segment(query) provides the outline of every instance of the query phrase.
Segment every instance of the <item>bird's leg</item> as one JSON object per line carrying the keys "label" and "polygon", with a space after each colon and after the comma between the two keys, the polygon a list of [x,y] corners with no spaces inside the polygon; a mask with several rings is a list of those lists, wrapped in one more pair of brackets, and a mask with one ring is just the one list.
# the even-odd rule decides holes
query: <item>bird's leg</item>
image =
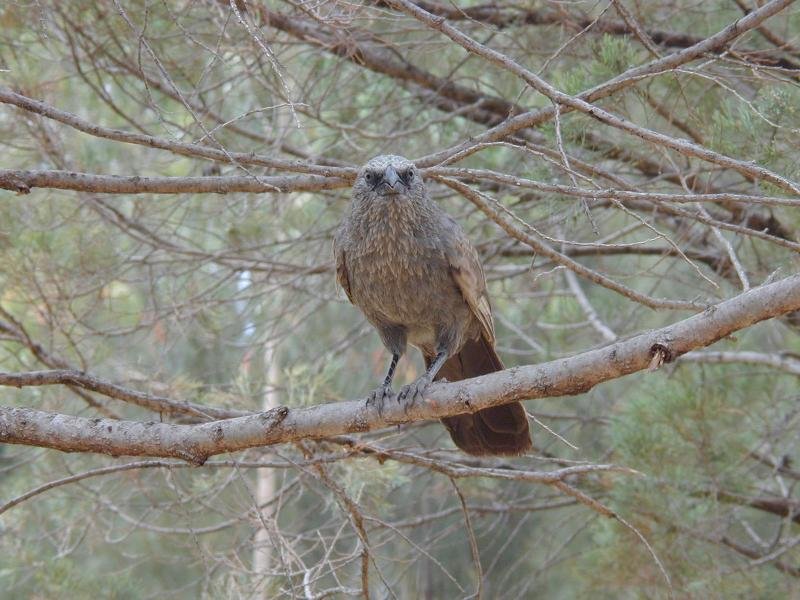
{"label": "bird's leg", "polygon": [[393,394],[391,386],[397,364],[401,355],[397,353],[393,353],[391,362],[389,368],[382,384],[377,388],[369,393],[366,402],[367,406],[376,406],[381,415],[385,398],[393,396]]}
{"label": "bird's leg", "polygon": [[397,395],[398,402],[404,402],[406,410],[413,405],[417,398],[422,398],[425,391],[448,358],[448,353],[444,350],[439,350],[435,358],[431,363],[424,374],[414,382],[403,387]]}

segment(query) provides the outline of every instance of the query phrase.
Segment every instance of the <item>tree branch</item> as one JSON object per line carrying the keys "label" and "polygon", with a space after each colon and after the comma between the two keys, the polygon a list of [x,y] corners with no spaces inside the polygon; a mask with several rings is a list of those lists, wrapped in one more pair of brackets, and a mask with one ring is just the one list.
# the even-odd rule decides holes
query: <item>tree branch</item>
{"label": "tree branch", "polygon": [[288,176],[209,176],[187,177],[151,177],[104,175],[55,170],[37,171],[0,169],[0,188],[23,194],[29,193],[32,188],[39,187],[108,194],[132,194],[143,193],[166,194],[201,193],[218,193],[223,194],[235,192],[258,193],[277,193],[324,190],[342,188],[352,184],[347,179],[310,175]]}
{"label": "tree branch", "polygon": [[60,110],[45,103],[14,92],[8,89],[0,88],[0,103],[12,105],[29,112],[60,122],[86,134],[100,138],[165,150],[179,155],[204,158],[221,162],[254,165],[294,172],[306,173],[327,177],[338,177],[349,179],[355,175],[355,169],[314,164],[305,161],[280,159],[251,153],[225,151],[199,144],[175,141],[144,134],[134,133],[95,124],[72,113]]}
{"label": "tree branch", "polygon": [[[593,19],[583,14],[571,14],[561,5],[558,10],[489,4],[470,7],[450,5],[442,3],[415,0],[415,4],[433,14],[455,21],[471,20],[495,26],[499,29],[515,26],[542,25],[553,25],[564,26],[575,31],[585,30],[596,35],[608,34],[626,36],[636,33],[635,28],[625,21],[608,18]],[[696,45],[705,41],[703,37],[694,36],[684,32],[654,29],[645,29],[641,32],[653,42],[659,45],[684,48]],[[799,70],[798,64],[785,58],[775,51],[771,52],[753,48],[738,49],[740,54],[747,54],[752,62],[760,65],[778,67],[791,70]],[[708,52],[721,54],[725,50],[725,46],[712,46]],[[780,50],[784,45],[776,43]],[[747,14],[753,11],[742,9]],[[763,33],[760,25],[757,30]]]}
{"label": "tree branch", "polygon": [[[477,42],[446,23],[443,18],[432,15],[406,0],[384,0],[392,7],[415,18],[430,28],[438,30],[468,51],[482,57],[492,63],[515,74],[541,93],[553,101],[552,105],[508,118],[496,126],[453,147],[430,154],[417,162],[418,166],[429,166],[441,164],[454,156],[482,143],[504,139],[520,130],[539,125],[554,118],[556,105],[560,105],[561,115],[576,109],[595,118],[610,116],[614,122],[602,121],[624,130],[628,128],[629,133],[657,143],[669,141],[654,139],[669,137],[636,126],[598,108],[591,103],[611,95],[644,79],[673,70],[679,66],[695,60],[709,52],[722,47],[790,5],[794,0],[773,0],[745,17],[734,22],[701,42],[683,50],[630,69],[599,85],[573,97],[562,93],[533,73],[508,57]],[[761,177],[758,170],[752,166],[748,168],[743,162],[727,158],[726,167],[732,167],[741,173],[757,178]],[[675,150],[701,149],[701,155],[708,150],[694,144],[671,139],[665,146],[678,142]]]}
{"label": "tree branch", "polygon": [[794,356],[777,353],[773,354],[749,351],[730,352],[691,352],[681,357],[679,362],[690,362],[716,364],[734,364],[738,363],[760,365],[782,370],[794,375],[800,375],[800,359]]}
{"label": "tree branch", "polygon": [[[660,146],[672,149],[681,154],[732,169],[743,175],[766,181],[786,191],[800,195],[800,184],[766,168],[748,161],[735,159],[689,141],[675,138],[635,124],[583,99],[584,94],[575,96],[563,93],[523,65],[477,41],[445,22],[445,19],[424,11],[408,0],[385,0],[394,8],[412,16],[429,27],[438,31],[466,50],[515,75],[560,107],[566,107],[581,112],[607,125]],[[791,4],[793,0],[773,0],[762,8],[761,20]],[[756,14],[754,12],[723,30],[733,37],[740,35],[746,19]],[[755,26],[756,22],[750,22],[750,26]]]}
{"label": "tree branch", "polygon": [[668,362],[694,349],[709,345],[735,332],[767,319],[800,309],[800,274],[750,290],[675,324],[567,358],[538,365],[520,366],[469,380],[433,385],[423,401],[407,408],[390,403],[381,414],[365,407],[364,400],[333,403],[298,409],[279,407],[268,412],[195,425],[180,425],[82,418],[23,408],[0,407],[0,442],[45,447],[68,452],[95,452],[107,454],[181,458],[199,464],[216,454],[310,438],[316,439],[346,433],[370,431],[388,426],[461,414],[515,401],[585,393],[597,384],[647,369],[657,352]]}
{"label": "tree branch", "polygon": [[10,373],[0,372],[0,385],[18,387],[44,386],[61,384],[95,392],[119,400],[140,406],[162,414],[173,415],[188,415],[205,420],[224,419],[251,414],[253,412],[214,408],[187,402],[177,401],[161,396],[149,394],[126,388],[81,371],[74,369],[55,369],[57,370],[37,371],[21,373]]}

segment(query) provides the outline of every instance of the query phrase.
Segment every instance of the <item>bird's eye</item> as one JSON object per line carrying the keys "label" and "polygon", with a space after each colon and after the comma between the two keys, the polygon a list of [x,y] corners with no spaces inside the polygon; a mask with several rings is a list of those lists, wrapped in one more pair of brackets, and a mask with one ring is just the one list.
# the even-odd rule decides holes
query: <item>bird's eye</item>
{"label": "bird's eye", "polygon": [[410,168],[405,171],[404,175],[404,179],[408,182],[412,181],[414,177],[414,172],[412,168]]}
{"label": "bird's eye", "polygon": [[376,178],[376,176],[374,172],[368,171],[365,175],[365,181],[370,184],[374,182]]}

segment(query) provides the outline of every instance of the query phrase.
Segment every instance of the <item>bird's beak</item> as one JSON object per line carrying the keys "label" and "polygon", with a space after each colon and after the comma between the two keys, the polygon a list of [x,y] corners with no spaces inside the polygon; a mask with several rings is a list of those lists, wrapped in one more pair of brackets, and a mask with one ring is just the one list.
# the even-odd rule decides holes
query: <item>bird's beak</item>
{"label": "bird's beak", "polygon": [[395,193],[400,193],[400,188],[403,184],[393,166],[389,165],[386,169],[384,173],[383,179],[385,184]]}

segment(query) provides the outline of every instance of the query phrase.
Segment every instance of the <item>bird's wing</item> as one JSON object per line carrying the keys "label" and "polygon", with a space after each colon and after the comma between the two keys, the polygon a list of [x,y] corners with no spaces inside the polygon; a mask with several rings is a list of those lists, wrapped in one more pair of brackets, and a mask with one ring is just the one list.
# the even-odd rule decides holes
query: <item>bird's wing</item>
{"label": "bird's wing", "polygon": [[478,253],[455,222],[452,223],[457,229],[448,247],[448,259],[451,274],[472,312],[481,324],[484,336],[493,345],[495,340],[495,332],[483,270],[479,258]]}
{"label": "bird's wing", "polygon": [[333,246],[333,250],[335,261],[336,278],[338,283],[342,287],[352,305],[353,301],[350,288],[349,275],[347,269],[345,253],[339,241],[338,234],[334,237]]}

